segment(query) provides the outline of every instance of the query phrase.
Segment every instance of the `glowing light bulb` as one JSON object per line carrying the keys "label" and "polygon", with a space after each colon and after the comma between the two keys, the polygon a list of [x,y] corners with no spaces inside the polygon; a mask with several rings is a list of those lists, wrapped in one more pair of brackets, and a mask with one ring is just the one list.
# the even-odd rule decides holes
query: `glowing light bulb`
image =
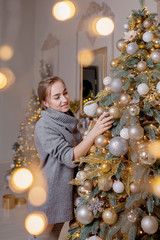
{"label": "glowing light bulb", "polygon": [[92,63],[94,59],[94,55],[93,52],[87,49],[84,49],[80,51],[78,55],[78,61],[81,65],[88,66]]}
{"label": "glowing light bulb", "polygon": [[113,19],[111,19],[107,17],[102,17],[98,19],[95,22],[95,30],[97,34],[104,36],[106,36],[112,33],[114,29],[114,24],[112,20]]}
{"label": "glowing light bulb", "polygon": [[33,213],[28,215],[26,219],[25,220],[25,225],[26,229],[30,234],[35,235],[39,235],[43,233],[47,226],[48,221],[46,215],[44,213],[40,212],[35,212]]}
{"label": "glowing light bulb", "polygon": [[12,48],[8,45],[2,45],[0,48],[0,59],[5,60],[3,61],[7,61],[12,58],[12,57],[14,53]]}
{"label": "glowing light bulb", "polygon": [[44,188],[39,186],[35,186],[37,187],[34,187],[29,191],[28,198],[31,204],[35,206],[39,206],[43,204],[46,200],[47,196],[47,194]]}
{"label": "glowing light bulb", "polygon": [[10,187],[13,192],[17,192],[18,193],[26,191],[31,185],[33,182],[33,176],[31,172],[28,169],[22,168],[18,169],[16,169],[13,173],[10,179],[9,184]]}
{"label": "glowing light bulb", "polygon": [[7,78],[6,75],[0,72],[0,89],[2,89],[6,86],[7,82]]}
{"label": "glowing light bulb", "polygon": [[63,1],[56,3],[53,7],[52,12],[53,16],[58,20],[60,21],[64,21],[71,18],[75,15],[75,7],[73,3],[74,2],[68,1]]}

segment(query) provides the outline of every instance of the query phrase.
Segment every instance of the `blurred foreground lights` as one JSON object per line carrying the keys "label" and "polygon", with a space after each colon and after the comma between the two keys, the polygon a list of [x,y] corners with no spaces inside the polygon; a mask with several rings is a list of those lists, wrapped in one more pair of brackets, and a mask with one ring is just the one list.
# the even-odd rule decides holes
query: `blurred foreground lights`
{"label": "blurred foreground lights", "polygon": [[9,186],[13,192],[20,193],[25,191],[32,185],[33,181],[33,176],[31,172],[28,169],[22,168],[18,169],[16,169],[13,173],[9,181]]}
{"label": "blurred foreground lights", "polygon": [[41,212],[34,212],[30,214],[26,217],[25,222],[25,227],[28,232],[33,235],[38,235],[42,234],[45,230],[47,226],[48,222],[47,218],[45,214]]}
{"label": "blurred foreground lights", "polygon": [[113,19],[111,19],[107,17],[103,17],[96,19],[93,24],[93,31],[97,34],[102,36],[106,36],[112,33],[114,29],[114,24],[112,20]]}
{"label": "blurred foreground lights", "polygon": [[8,45],[4,45],[0,46],[0,59],[4,61],[7,61],[12,58],[12,57],[14,53],[12,48]]}
{"label": "blurred foreground lights", "polygon": [[156,158],[160,158],[160,141],[158,140],[156,141],[154,141],[148,144],[148,151],[150,155]]}
{"label": "blurred foreground lights", "polygon": [[93,63],[94,57],[95,57],[93,52],[92,51],[87,49],[85,49],[81,50],[78,54],[78,62],[82,65],[86,66],[86,67],[90,65],[91,65],[92,61]]}
{"label": "blurred foreground lights", "polygon": [[52,13],[55,18],[60,21],[64,21],[69,19],[73,17],[75,14],[75,7],[72,1],[62,1],[58,2],[53,6]]}
{"label": "blurred foreground lights", "polygon": [[31,204],[35,206],[39,206],[45,203],[47,196],[47,194],[44,188],[39,186],[34,186],[36,187],[32,187],[29,192],[28,197],[29,200]]}
{"label": "blurred foreground lights", "polygon": [[151,190],[152,194],[158,197],[159,199],[160,197],[160,175],[151,180],[150,184],[151,188]]}
{"label": "blurred foreground lights", "polygon": [[[0,86],[0,91],[4,91],[8,89],[15,81],[15,76],[13,72],[8,68],[0,68],[0,74],[1,74],[5,75],[6,79],[7,80],[5,86],[4,83],[4,79],[3,82],[3,87]],[[1,83],[1,78],[0,81]]]}
{"label": "blurred foreground lights", "polygon": [[0,72],[0,89],[2,89],[6,86],[7,82],[7,77],[5,76],[6,75]]}

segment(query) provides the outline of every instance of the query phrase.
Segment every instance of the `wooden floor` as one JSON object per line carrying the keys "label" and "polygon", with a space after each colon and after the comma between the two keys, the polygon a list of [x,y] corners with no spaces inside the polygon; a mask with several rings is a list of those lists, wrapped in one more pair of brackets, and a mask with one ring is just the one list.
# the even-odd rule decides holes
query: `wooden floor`
{"label": "wooden floor", "polygon": [[[16,205],[15,208],[9,210],[3,209],[2,204],[3,196],[7,194],[14,194],[16,198],[21,197],[26,197],[23,193],[23,195],[16,194],[11,192],[9,188],[7,188],[7,183],[5,179],[6,170],[10,169],[10,164],[0,164],[0,195],[1,199],[0,204],[0,239],[7,240],[27,240],[28,238],[28,234],[26,230],[24,225],[25,219],[27,215],[27,204],[20,205]],[[62,240],[66,234],[68,229],[68,223],[65,223],[60,235],[59,240]]]}

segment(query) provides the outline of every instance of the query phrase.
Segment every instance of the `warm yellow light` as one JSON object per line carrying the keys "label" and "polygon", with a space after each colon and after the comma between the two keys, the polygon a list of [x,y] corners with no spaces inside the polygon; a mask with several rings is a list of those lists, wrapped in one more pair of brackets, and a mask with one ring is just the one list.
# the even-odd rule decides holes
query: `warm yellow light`
{"label": "warm yellow light", "polygon": [[32,184],[33,182],[33,176],[31,172],[28,169],[22,168],[18,169],[16,169],[13,173],[10,179],[9,184],[10,187],[13,192],[18,192],[18,193],[26,191]]}
{"label": "warm yellow light", "polygon": [[44,188],[39,186],[37,186],[32,188],[31,188],[30,192],[29,190],[28,198],[31,204],[35,206],[39,206],[43,204],[44,203],[45,203],[47,196],[47,194]]}
{"label": "warm yellow light", "polygon": [[160,158],[160,141],[158,140],[156,141],[154,141],[148,144],[148,151],[151,156],[156,158]]}
{"label": "warm yellow light", "polygon": [[15,81],[15,75],[14,74],[10,69],[6,68],[0,68],[0,73],[4,74],[6,76],[7,80],[7,82],[3,88],[0,87],[0,91],[4,91],[8,89]]}
{"label": "warm yellow light", "polygon": [[35,212],[33,213],[28,215],[26,219],[25,220],[25,226],[28,232],[33,235],[39,235],[43,233],[47,226],[48,221],[46,215],[44,213],[40,212]]}
{"label": "warm yellow light", "polygon": [[98,34],[104,36],[106,36],[112,33],[114,29],[114,24],[112,20],[113,19],[111,19],[107,17],[103,17],[99,18],[94,21],[95,27],[93,25],[93,30]]}
{"label": "warm yellow light", "polygon": [[159,199],[160,197],[160,176],[159,176],[155,177],[155,178],[151,180],[150,185],[151,183],[151,190],[153,194],[154,195],[158,197]]}
{"label": "warm yellow light", "polygon": [[55,18],[60,21],[64,21],[69,19],[73,17],[75,14],[75,7],[73,3],[74,2],[68,1],[61,1],[57,3],[53,6],[52,13]]}
{"label": "warm yellow light", "polygon": [[0,89],[2,89],[6,86],[7,82],[7,78],[6,75],[0,72]]}
{"label": "warm yellow light", "polygon": [[81,65],[88,66],[92,63],[94,59],[94,55],[92,51],[87,49],[84,49],[80,51],[78,55],[78,61]]}
{"label": "warm yellow light", "polygon": [[8,45],[2,45],[0,48],[0,59],[4,60],[2,61],[7,61],[12,58],[12,57],[14,53],[12,48]]}

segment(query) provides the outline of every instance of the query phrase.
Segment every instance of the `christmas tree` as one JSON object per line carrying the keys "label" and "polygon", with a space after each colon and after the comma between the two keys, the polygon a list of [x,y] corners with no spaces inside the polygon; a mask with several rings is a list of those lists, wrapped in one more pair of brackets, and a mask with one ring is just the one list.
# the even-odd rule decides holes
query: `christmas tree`
{"label": "christmas tree", "polygon": [[159,97],[160,89],[160,24],[157,23],[156,18],[157,14],[149,13],[144,5],[144,1],[140,1],[141,9],[137,11],[133,10],[127,22],[124,26],[124,37],[117,42],[117,47],[121,52],[119,57],[111,61],[111,70],[113,74],[112,78],[108,76],[104,78],[103,82],[105,86],[104,90],[98,93],[94,101],[89,104],[84,106],[84,113],[94,117],[94,123],[104,110],[114,117],[113,127],[108,131],[96,138],[94,143],[87,155],[74,161],[79,163],[79,170],[75,178],[70,183],[77,186],[77,196],[74,201],[75,205],[75,218],[70,223],[69,235],[66,239],[75,240],[98,240],[103,239],[110,240],[114,239],[118,240],[159,239],[160,233],[159,225],[160,221],[160,215],[159,202],[160,192],[158,188],[160,181],[159,177],[160,171],[159,151],[157,152],[153,149],[160,149],[159,141],[160,135],[159,129],[160,117],[159,109],[160,105]]}

